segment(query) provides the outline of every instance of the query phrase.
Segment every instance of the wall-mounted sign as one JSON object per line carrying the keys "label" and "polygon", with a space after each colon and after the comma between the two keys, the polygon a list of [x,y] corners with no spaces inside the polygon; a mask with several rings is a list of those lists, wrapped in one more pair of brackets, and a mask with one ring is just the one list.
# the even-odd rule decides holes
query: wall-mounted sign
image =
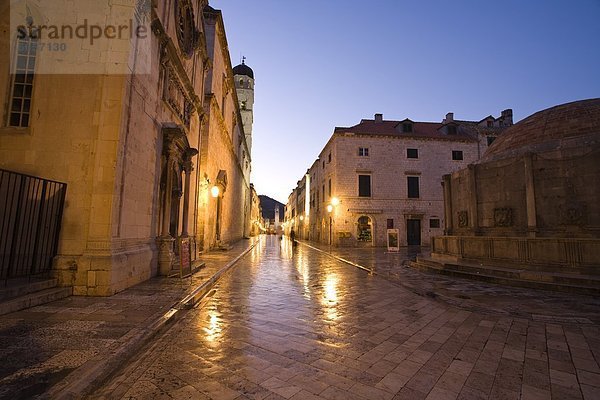
{"label": "wall-mounted sign", "polygon": [[399,229],[388,229],[387,232],[387,247],[389,252],[398,252],[399,250]]}

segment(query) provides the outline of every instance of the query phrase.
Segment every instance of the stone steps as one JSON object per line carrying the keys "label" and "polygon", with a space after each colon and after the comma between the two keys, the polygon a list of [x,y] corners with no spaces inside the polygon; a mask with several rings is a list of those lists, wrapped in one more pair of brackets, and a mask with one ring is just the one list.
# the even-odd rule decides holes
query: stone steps
{"label": "stone steps", "polygon": [[463,278],[513,286],[547,290],[600,295],[600,277],[593,275],[560,273],[551,271],[547,272],[536,270],[532,271],[523,269],[505,268],[479,265],[446,263],[424,258],[417,258],[417,260],[409,262],[410,267],[423,271],[436,273]]}
{"label": "stone steps", "polygon": [[176,277],[186,278],[194,274],[206,266],[206,262],[194,261],[192,263],[191,270],[182,276],[181,277],[181,273],[179,269],[172,269],[168,275],[166,275],[170,278],[178,278]]}
{"label": "stone steps", "polygon": [[38,291],[51,288],[56,287],[58,283],[56,279],[48,278],[50,279],[42,279],[31,281],[27,279],[21,279],[9,280],[7,287],[0,287],[0,302],[17,297]]}
{"label": "stone steps", "polygon": [[14,283],[4,288],[0,289],[0,315],[11,313],[64,298],[72,295],[72,287],[57,287],[57,279],[46,279],[33,282],[21,283]]}

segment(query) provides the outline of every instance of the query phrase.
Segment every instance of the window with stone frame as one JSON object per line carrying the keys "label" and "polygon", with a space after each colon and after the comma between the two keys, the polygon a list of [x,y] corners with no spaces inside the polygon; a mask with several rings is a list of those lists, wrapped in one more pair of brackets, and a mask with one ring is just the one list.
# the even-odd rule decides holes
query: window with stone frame
{"label": "window with stone frame", "polygon": [[368,157],[369,155],[369,148],[365,147],[359,147],[358,151],[358,155],[362,157]]}
{"label": "window with stone frame", "polygon": [[452,160],[463,160],[463,151],[453,150],[452,153]]}
{"label": "window with stone frame", "polygon": [[419,188],[419,177],[410,176],[406,178],[408,179],[407,180],[408,198],[418,198],[420,197]]}
{"label": "window with stone frame", "polygon": [[416,159],[418,159],[418,149],[407,148],[407,158]]}
{"label": "window with stone frame", "polygon": [[371,175],[358,175],[358,196],[361,197],[371,197]]}
{"label": "window with stone frame", "polygon": [[440,219],[438,218],[431,218],[429,222],[430,222],[430,228],[440,228]]}
{"label": "window with stone frame", "polygon": [[32,97],[35,74],[35,67],[37,55],[38,39],[28,34],[24,38],[18,37],[16,43],[14,72],[11,83],[7,125],[13,127],[29,127]]}
{"label": "window with stone frame", "polygon": [[316,208],[318,212],[320,208],[320,195],[318,190],[317,189],[316,196]]}
{"label": "window with stone frame", "polygon": [[413,127],[412,123],[408,122],[404,123],[403,124],[403,132],[407,133],[411,133],[413,131]]}

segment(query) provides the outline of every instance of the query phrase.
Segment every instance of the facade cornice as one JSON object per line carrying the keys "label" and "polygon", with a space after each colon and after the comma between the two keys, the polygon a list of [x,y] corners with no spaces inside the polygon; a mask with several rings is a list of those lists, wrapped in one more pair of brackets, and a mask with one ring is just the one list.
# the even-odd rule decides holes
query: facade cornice
{"label": "facade cornice", "polygon": [[410,139],[428,141],[447,141],[469,143],[477,143],[478,141],[472,138],[444,137],[443,136],[439,137],[410,136],[401,136],[393,134],[365,134],[345,132],[335,132],[332,137],[342,137],[351,138],[355,137],[366,138],[388,138],[402,140],[406,140]]}

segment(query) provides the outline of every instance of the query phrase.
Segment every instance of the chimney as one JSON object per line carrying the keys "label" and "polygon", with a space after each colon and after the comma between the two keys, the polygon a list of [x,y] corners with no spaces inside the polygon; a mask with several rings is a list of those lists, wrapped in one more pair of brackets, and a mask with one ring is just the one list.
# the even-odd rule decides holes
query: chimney
{"label": "chimney", "polygon": [[376,113],[374,116],[375,123],[376,122],[382,122],[383,120],[383,114],[379,113]]}
{"label": "chimney", "polygon": [[506,109],[501,112],[501,120],[503,121],[503,125],[505,126],[509,126],[513,124],[513,113],[512,109]]}
{"label": "chimney", "polygon": [[454,119],[454,114],[453,112],[449,112],[448,114],[447,112],[445,119],[444,118],[444,123],[452,122]]}

